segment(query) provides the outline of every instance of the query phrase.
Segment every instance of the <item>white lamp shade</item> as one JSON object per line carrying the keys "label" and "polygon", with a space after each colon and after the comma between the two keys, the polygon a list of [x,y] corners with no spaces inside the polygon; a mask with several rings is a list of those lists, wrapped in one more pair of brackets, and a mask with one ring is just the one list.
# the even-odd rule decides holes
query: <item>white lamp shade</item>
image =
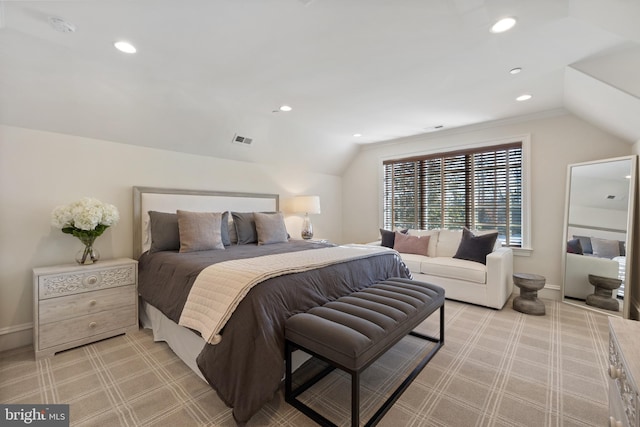
{"label": "white lamp shade", "polygon": [[293,208],[294,212],[298,213],[317,214],[321,214],[320,201],[319,196],[296,196],[293,200]]}

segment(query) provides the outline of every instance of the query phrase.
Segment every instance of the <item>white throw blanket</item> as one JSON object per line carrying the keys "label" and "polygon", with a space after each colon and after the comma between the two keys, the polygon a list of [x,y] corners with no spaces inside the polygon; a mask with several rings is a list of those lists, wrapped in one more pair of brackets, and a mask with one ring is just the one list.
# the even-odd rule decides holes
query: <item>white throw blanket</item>
{"label": "white throw blanket", "polygon": [[366,258],[394,250],[384,247],[365,245],[345,245],[287,253],[227,261],[211,265],[203,270],[195,280],[179,320],[179,324],[196,330],[211,344],[218,344],[222,339],[220,332],[236,308],[252,287],[268,279],[287,274],[302,272],[352,260]]}

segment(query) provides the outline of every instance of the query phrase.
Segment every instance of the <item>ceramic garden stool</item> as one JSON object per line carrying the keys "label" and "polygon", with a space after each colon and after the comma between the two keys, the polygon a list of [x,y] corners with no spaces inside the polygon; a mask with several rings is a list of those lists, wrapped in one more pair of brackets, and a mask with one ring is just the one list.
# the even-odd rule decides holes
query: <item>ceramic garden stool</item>
{"label": "ceramic garden stool", "polygon": [[514,273],[513,278],[514,284],[520,288],[520,296],[515,297],[513,301],[513,309],[526,314],[539,315],[545,315],[545,306],[543,302],[537,298],[537,291],[544,287],[546,280],[544,276],[534,274],[520,273]]}
{"label": "ceramic garden stool", "polygon": [[595,287],[595,292],[586,297],[586,304],[591,306],[613,311],[619,311],[620,307],[618,300],[612,297],[612,291],[620,287],[622,283],[621,279],[600,276],[589,274],[588,277],[589,282]]}

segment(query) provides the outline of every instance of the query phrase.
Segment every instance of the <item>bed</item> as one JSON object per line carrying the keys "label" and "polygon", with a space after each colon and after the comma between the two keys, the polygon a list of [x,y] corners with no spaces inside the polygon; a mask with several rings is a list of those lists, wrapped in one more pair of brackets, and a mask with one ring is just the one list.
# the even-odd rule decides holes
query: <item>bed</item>
{"label": "bed", "polygon": [[[391,277],[412,278],[396,251],[363,245],[335,245],[284,238],[270,239],[271,234],[282,236],[283,215],[279,211],[279,196],[274,194],[236,193],[134,187],[134,255],[139,261],[139,291],[141,302],[140,316],[143,326],[153,329],[155,339],[165,341],[186,364],[213,387],[221,399],[233,409],[234,418],[240,423],[248,421],[279,389],[284,373],[284,322],[291,316]],[[236,281],[227,268],[240,266],[236,276],[267,265],[279,266],[277,271],[264,275],[247,289],[243,287],[243,295],[225,319],[210,330],[196,323],[189,323],[187,312],[205,312],[225,299],[225,286]],[[187,214],[215,218],[214,227],[223,239],[226,228],[227,240],[220,248],[216,237],[216,248],[180,252],[189,237],[184,233]],[[175,247],[175,218],[180,214],[179,249]],[[204,304],[193,295],[202,290],[213,299]],[[246,238],[251,226],[260,245]],[[265,223],[277,231],[272,233]],[[334,258],[339,251],[341,258]]]}

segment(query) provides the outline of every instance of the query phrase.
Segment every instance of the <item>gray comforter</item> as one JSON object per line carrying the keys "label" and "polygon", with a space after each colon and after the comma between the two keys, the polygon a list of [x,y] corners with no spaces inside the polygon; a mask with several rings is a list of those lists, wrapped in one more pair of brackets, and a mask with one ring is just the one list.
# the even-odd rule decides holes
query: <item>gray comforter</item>
{"label": "gray comforter", "polygon": [[[278,390],[284,371],[284,322],[291,316],[368,286],[378,281],[393,277],[411,278],[410,273],[399,257],[392,252],[369,258],[345,262],[314,270],[269,279],[254,287],[242,301],[222,331],[222,343],[215,345],[206,344],[197,359],[198,366],[207,380],[226,404],[233,408],[234,419],[241,423],[248,421]],[[227,260],[324,247],[328,245],[297,241],[261,246],[253,245],[233,245],[224,250],[206,251],[183,254],[171,252],[144,253],[139,260],[139,292],[142,298],[160,310],[168,317],[177,323],[192,285],[199,272],[209,265]]]}

